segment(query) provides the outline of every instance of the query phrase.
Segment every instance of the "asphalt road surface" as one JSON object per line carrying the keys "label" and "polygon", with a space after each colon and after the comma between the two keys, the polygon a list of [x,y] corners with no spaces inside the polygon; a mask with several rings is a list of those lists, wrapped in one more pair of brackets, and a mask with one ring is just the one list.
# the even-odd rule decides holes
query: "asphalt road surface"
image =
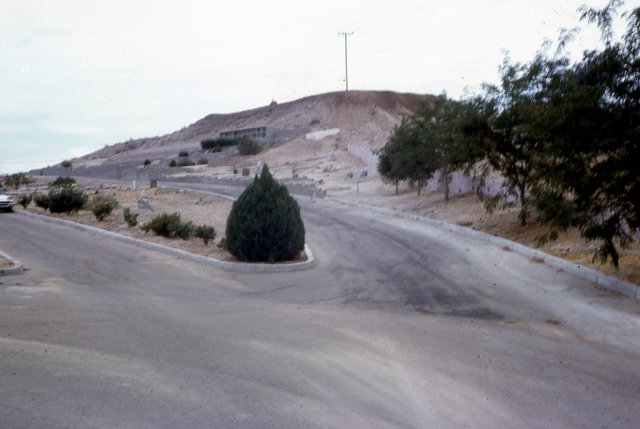
{"label": "asphalt road surface", "polygon": [[9,214],[0,214],[0,248],[23,262],[30,269],[21,275],[0,277],[0,428],[278,428],[584,427],[637,428],[640,423],[640,303],[497,247],[407,221],[323,201],[301,200],[308,241],[318,261],[310,271],[275,274],[230,273],[68,228]]}

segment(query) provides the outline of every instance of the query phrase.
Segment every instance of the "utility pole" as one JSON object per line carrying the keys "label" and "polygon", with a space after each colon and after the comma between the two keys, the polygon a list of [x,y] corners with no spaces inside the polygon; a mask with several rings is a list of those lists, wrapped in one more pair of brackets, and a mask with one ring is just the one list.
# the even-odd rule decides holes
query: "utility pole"
{"label": "utility pole", "polygon": [[345,91],[348,91],[348,72],[347,51],[347,36],[355,34],[352,32],[339,32],[338,35],[343,35],[344,37],[344,43],[345,47],[344,52],[345,50],[345,81],[346,87]]}

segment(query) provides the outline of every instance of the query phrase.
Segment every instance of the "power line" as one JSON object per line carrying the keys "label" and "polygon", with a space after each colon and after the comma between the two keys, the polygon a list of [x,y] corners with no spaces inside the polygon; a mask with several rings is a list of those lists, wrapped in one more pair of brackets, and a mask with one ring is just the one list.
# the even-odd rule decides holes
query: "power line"
{"label": "power line", "polygon": [[348,91],[348,71],[347,50],[347,37],[354,34],[354,32],[339,32],[338,35],[343,35],[344,37],[344,43],[345,49],[344,47],[345,57],[345,83],[346,87],[345,91]]}

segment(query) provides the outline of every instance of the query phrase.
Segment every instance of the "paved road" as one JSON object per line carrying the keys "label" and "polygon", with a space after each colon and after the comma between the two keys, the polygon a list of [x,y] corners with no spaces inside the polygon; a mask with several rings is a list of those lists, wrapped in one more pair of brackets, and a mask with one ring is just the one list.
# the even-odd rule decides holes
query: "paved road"
{"label": "paved road", "polygon": [[103,427],[236,427],[240,428],[359,427],[637,427],[640,416],[640,304],[504,250],[417,224],[323,201],[301,201],[309,242],[318,260],[312,271],[277,274],[229,273],[73,230],[8,214],[0,216],[0,248],[21,260],[30,270],[21,275],[0,278],[0,428]]}

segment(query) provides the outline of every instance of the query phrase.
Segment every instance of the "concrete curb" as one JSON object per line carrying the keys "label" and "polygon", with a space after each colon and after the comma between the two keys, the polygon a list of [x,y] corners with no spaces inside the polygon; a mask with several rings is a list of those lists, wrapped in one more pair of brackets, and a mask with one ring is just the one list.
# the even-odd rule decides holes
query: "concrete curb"
{"label": "concrete curb", "polygon": [[499,246],[507,248],[526,257],[537,258],[546,265],[556,268],[598,284],[610,290],[618,292],[640,301],[640,286],[600,272],[591,268],[583,266],[509,240],[492,234],[422,216],[369,205],[364,203],[349,201],[336,198],[326,198],[330,200],[348,206],[365,208],[388,216],[417,221],[444,231],[464,235]]}
{"label": "concrete curb", "polygon": [[0,257],[6,259],[12,263],[12,267],[0,269],[0,275],[15,275],[21,273],[23,270],[23,266],[20,262],[4,252],[0,251]]}
{"label": "concrete curb", "polygon": [[183,259],[204,264],[213,266],[227,271],[257,273],[276,273],[291,272],[307,270],[313,267],[315,261],[313,253],[306,243],[304,249],[308,260],[301,262],[279,264],[257,263],[249,263],[226,261],[195,254],[182,250],[159,244],[138,239],[124,235],[71,221],[37,214],[21,210],[15,213],[29,218],[74,228],[103,237],[130,244],[171,255]]}

